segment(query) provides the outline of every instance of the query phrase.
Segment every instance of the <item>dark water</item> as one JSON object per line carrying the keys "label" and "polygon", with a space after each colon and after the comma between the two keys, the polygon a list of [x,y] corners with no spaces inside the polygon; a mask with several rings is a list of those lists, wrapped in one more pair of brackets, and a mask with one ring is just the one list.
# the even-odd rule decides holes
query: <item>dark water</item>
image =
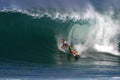
{"label": "dark water", "polygon": [[[0,14],[0,77],[3,79],[7,77],[8,78],[16,78],[20,79],[25,78],[25,79],[29,78],[44,79],[76,79],[83,78],[81,79],[90,78],[98,78],[102,79],[102,77],[107,77],[103,79],[109,79],[113,78],[115,80],[119,80],[120,72],[120,59],[119,54],[114,53],[106,48],[105,52],[100,51],[96,51],[91,44],[87,44],[87,41],[86,35],[90,34],[91,33],[89,30],[91,25],[95,25],[94,20],[87,18],[89,19],[79,19],[75,20],[76,17],[70,18],[69,16],[64,18],[61,14],[57,17],[53,17],[54,13],[49,13],[52,15],[50,16],[41,11],[40,15],[38,16],[34,16],[39,12],[35,12],[27,11],[29,12],[22,11],[24,12],[14,11],[1,11]],[[60,43],[60,39],[63,37],[69,41],[74,45],[76,45],[79,41],[82,45],[86,44],[87,49],[83,50],[82,54],[80,54],[80,59],[76,61],[68,52],[62,52],[58,47]],[[119,53],[119,47],[115,48]],[[70,34],[71,30],[73,30],[71,36]],[[104,33],[104,35],[106,34],[111,35],[113,34],[108,34],[109,32],[108,33]],[[119,39],[118,34],[113,37],[118,37]],[[80,37],[78,34],[79,30],[80,32]],[[114,17],[116,20],[113,21],[117,21],[117,20],[116,17]],[[107,36],[103,36],[104,39]],[[104,45],[104,40],[102,40],[102,41]],[[120,46],[118,42],[117,46]],[[42,17],[40,16],[44,13]],[[89,47],[89,45],[91,46],[93,47]],[[78,26],[79,24],[80,28]],[[114,27],[109,27],[112,28]],[[110,43],[111,39],[109,42]],[[91,43],[93,42],[88,42]],[[79,47],[82,48],[84,47]]]}
{"label": "dark water", "polygon": [[[13,60],[33,62],[44,63],[54,63],[55,59],[51,57],[55,52],[51,50],[49,49],[56,48],[55,44],[56,44],[55,38],[51,35],[54,35],[54,32],[48,27],[47,27],[46,23],[46,19],[51,22],[50,19],[45,18],[44,20],[44,18],[40,20],[34,19],[31,17],[24,14],[18,13],[11,13],[7,12],[9,13],[0,13],[1,14],[0,19],[1,17],[1,23],[4,23],[0,25],[1,27],[0,31],[1,33],[1,39],[0,44],[2,45],[1,48],[1,53],[4,53],[1,56],[2,59],[9,60],[7,59]],[[50,54],[51,51],[53,54]],[[50,50],[50,52],[48,51]],[[5,20],[2,20],[3,19]],[[47,34],[49,35],[46,35]],[[48,54],[45,54],[46,53]]]}

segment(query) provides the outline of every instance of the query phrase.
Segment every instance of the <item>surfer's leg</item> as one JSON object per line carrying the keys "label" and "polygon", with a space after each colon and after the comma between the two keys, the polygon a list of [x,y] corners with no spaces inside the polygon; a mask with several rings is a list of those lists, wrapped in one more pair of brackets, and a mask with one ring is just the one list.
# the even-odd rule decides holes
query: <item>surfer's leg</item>
{"label": "surfer's leg", "polygon": [[79,54],[74,50],[69,51],[75,56]]}
{"label": "surfer's leg", "polygon": [[70,52],[73,56],[76,56],[78,54],[73,48],[72,49],[70,45],[69,48],[68,48]]}

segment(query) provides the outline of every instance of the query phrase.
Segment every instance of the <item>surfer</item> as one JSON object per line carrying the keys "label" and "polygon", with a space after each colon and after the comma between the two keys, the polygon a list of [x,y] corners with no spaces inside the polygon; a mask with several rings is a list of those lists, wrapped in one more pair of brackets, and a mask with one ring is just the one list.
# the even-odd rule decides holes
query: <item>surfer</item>
{"label": "surfer", "polygon": [[78,56],[78,52],[71,46],[69,42],[64,39],[61,40],[63,44],[61,47],[61,48],[66,47],[74,57],[77,56]]}

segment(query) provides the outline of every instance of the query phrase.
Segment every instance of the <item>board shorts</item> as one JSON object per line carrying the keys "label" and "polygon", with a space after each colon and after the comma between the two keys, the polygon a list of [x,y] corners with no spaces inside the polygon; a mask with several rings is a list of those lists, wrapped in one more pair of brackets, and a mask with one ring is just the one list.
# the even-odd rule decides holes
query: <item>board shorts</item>
{"label": "board shorts", "polygon": [[72,52],[70,51],[75,49],[71,46],[69,46],[69,51]]}

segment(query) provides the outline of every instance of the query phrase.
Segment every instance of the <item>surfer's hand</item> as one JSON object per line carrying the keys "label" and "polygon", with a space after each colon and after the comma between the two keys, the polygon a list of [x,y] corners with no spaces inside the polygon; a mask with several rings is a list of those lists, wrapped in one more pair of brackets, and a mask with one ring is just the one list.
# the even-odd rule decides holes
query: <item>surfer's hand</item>
{"label": "surfer's hand", "polygon": [[60,47],[63,48],[63,46]]}

